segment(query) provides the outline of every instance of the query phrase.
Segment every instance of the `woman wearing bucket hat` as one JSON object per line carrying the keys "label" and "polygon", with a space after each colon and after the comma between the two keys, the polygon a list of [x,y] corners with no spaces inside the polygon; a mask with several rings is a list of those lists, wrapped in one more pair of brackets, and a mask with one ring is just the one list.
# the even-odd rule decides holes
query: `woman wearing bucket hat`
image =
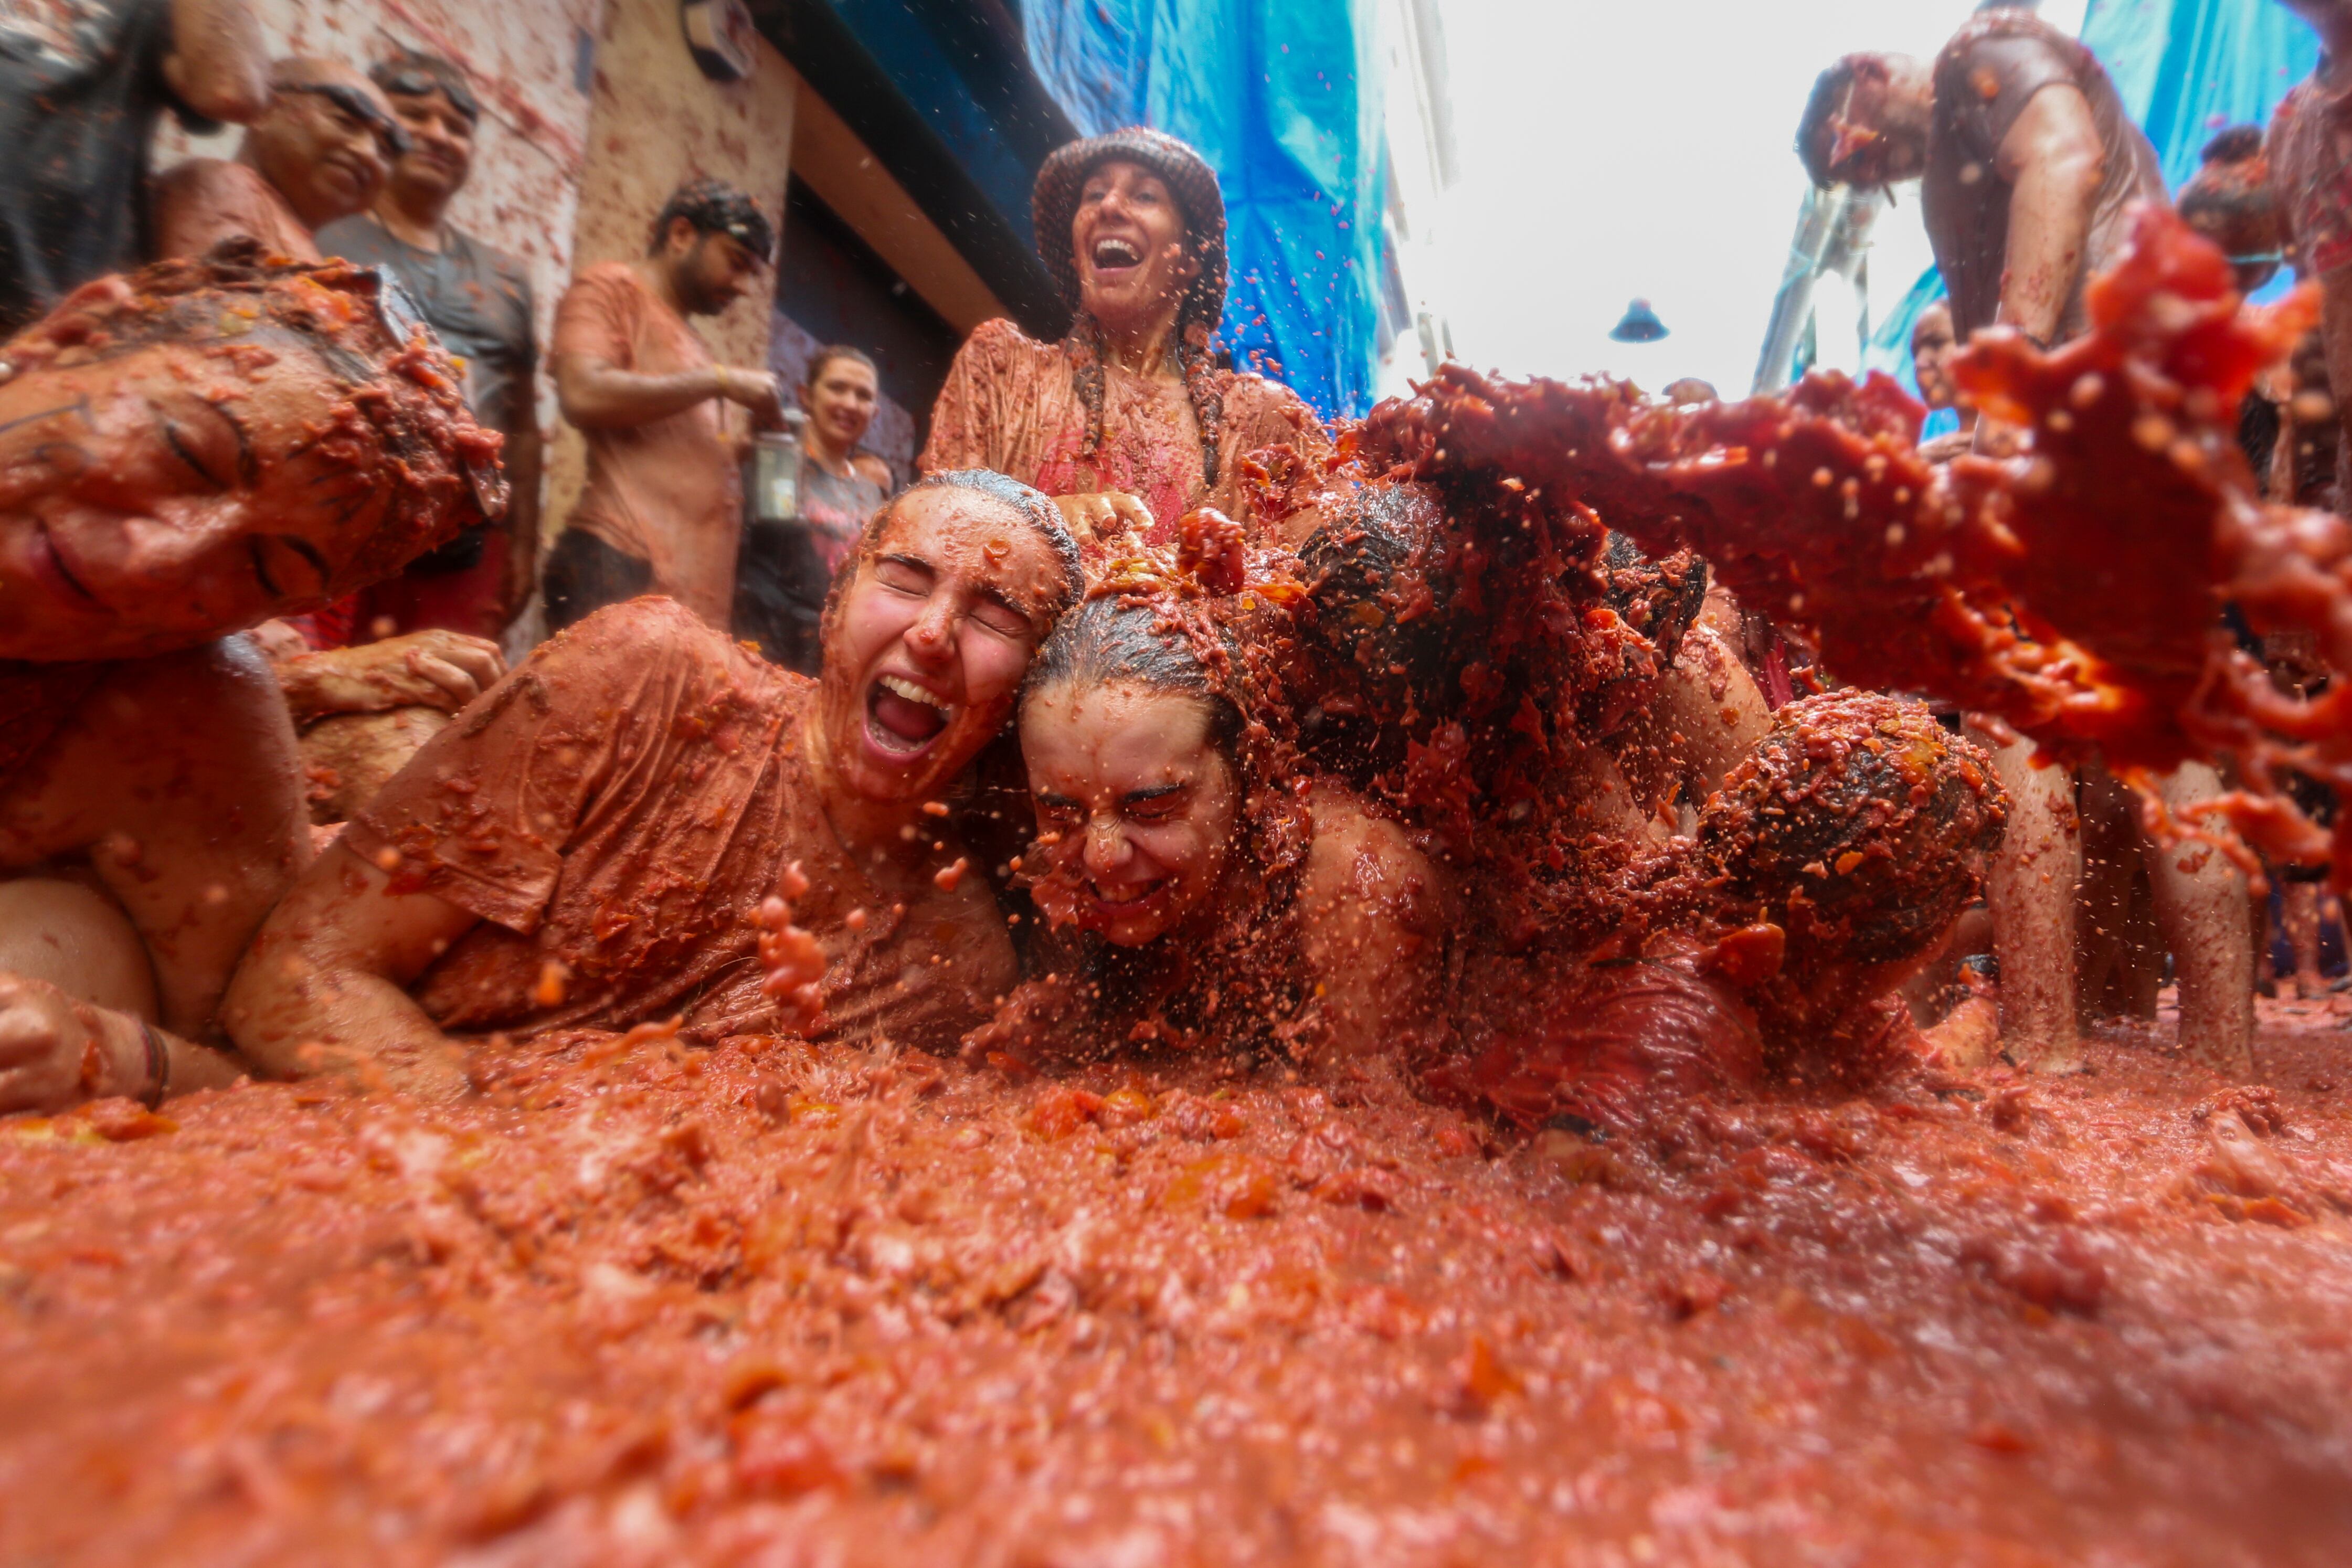
{"label": "woman wearing bucket hat", "polygon": [[1253,509],[1238,479],[1239,458],[1275,446],[1319,462],[1330,447],[1320,420],[1290,389],[1260,375],[1218,369],[1209,351],[1226,292],[1225,218],[1216,175],[1190,145],[1150,129],[1133,128],[1063,146],[1045,161],[1034,185],[1033,208],[1039,251],[1075,313],[1070,333],[1058,343],[1037,342],[1004,319],[983,323],[960,352],[934,409],[923,471],[992,468],[1052,495],[1080,539],[1131,527],[1157,543],[1171,539],[1182,514],[1206,503],[1249,522]]}

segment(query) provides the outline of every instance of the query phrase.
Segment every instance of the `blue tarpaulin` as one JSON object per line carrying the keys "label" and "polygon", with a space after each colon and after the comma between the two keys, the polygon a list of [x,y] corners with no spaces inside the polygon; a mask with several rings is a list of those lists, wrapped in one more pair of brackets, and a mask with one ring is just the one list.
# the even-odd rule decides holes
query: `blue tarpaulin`
{"label": "blue tarpaulin", "polygon": [[2168,184],[2176,190],[2197,172],[2201,149],[2218,130],[2242,123],[2267,125],[2272,112],[2292,87],[2312,73],[2319,49],[2313,31],[2275,0],[2092,0],[2080,36],[2105,67],[2126,106],[2138,120],[2159,154]]}
{"label": "blue tarpaulin", "polygon": [[[2235,124],[2265,124],[2288,90],[2312,72],[2319,52],[2315,34],[2275,0],[2091,0],[2080,36],[2108,71],[2127,110],[2139,121],[2159,155],[2168,184],[2176,190],[2197,172],[2201,149],[2216,132]],[[1873,336],[1864,365],[1895,374],[1916,392],[1909,366],[1908,338],[1920,310],[1945,292],[1932,268]],[[2257,298],[2273,297],[2290,284],[2284,277]]]}
{"label": "blue tarpaulin", "polygon": [[1362,0],[1022,0],[1027,48],[1036,73],[1085,135],[1144,123],[1191,142],[1218,173],[1227,209],[1232,280],[1221,338],[1238,363],[1280,377],[1326,416],[1360,414],[1370,404],[1378,352],[1383,142],[1371,7]]}

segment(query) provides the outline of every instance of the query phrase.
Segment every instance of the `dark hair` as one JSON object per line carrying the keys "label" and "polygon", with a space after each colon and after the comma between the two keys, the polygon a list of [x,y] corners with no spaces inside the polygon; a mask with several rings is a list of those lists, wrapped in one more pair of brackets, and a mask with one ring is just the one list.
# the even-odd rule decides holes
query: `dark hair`
{"label": "dark hair", "polygon": [[2200,162],[2204,163],[2237,163],[2249,161],[2262,154],[2264,145],[2264,132],[2262,126],[2247,124],[2230,127],[2219,132],[2210,140],[2200,151]]}
{"label": "dark hair", "polygon": [[2007,800],[1983,752],[1971,742],[1943,729],[1925,705],[1877,692],[1849,689],[1797,700],[1776,711],[1773,728],[1727,778],[1701,812],[1696,845],[1710,887],[1734,909],[1764,913],[1820,954],[1877,963],[1916,957],[1979,894],[1981,859],[1998,848],[2007,819]]}
{"label": "dark hair", "polygon": [[2261,127],[2248,125],[2230,128],[2217,135],[2204,147],[2202,165],[2177,195],[2177,211],[2185,224],[2221,247],[2234,262],[2277,260],[2287,236],[2270,178]]}
{"label": "dark hair", "polygon": [[1157,603],[1108,595],[1091,599],[1065,615],[1034,658],[1021,693],[1021,706],[1040,691],[1066,684],[1087,689],[1120,682],[1136,684],[1150,691],[1180,694],[1200,702],[1209,711],[1211,741],[1238,770],[1243,711],[1212,678],[1187,632]]}
{"label": "dark hair", "polygon": [[1830,150],[1835,139],[1823,135],[1832,116],[1839,111],[1856,79],[1856,57],[1848,55],[1818,75],[1796,132],[1795,151],[1814,185],[1823,187],[1837,183],[1830,168]]}
{"label": "dark hair", "polygon": [[383,270],[337,260],[308,264],[272,257],[251,237],[236,235],[200,256],[165,258],[125,276],[89,283],[0,347],[11,377],[122,356],[155,343],[188,344],[211,340],[252,343],[270,330],[309,348],[346,393],[313,438],[386,499],[383,521],[328,586],[332,599],[387,576],[461,530],[503,513],[506,486],[493,458],[497,442],[477,425],[457,388],[460,382],[442,346]]}
{"label": "dark hair", "polygon": [[776,236],[772,222],[751,195],[723,182],[707,178],[691,181],[674,191],[653,221],[647,254],[659,254],[675,220],[685,219],[701,235],[726,234],[764,262],[773,259]]}
{"label": "dark hair", "polygon": [[[1052,500],[1036,489],[992,469],[946,470],[922,478],[877,510],[861,534],[858,553],[861,557],[872,552],[897,510],[909,495],[928,489],[951,489],[984,497],[1013,512],[1051,547],[1063,572],[1064,585],[1052,608],[1056,620],[1076,603],[1085,588],[1084,571],[1078,546]],[[827,620],[856,572],[845,570],[837,574],[825,612]]]}
{"label": "dark hair", "polygon": [[845,344],[832,344],[819,349],[809,360],[804,373],[803,384],[813,389],[827,367],[835,361],[846,360],[860,364],[878,376],[878,368],[873,359],[861,350]]}
{"label": "dark hair", "polygon": [[380,90],[389,95],[421,97],[438,90],[469,124],[478,124],[481,110],[460,68],[442,57],[416,50],[404,50],[394,58],[379,62],[369,72],[370,79]]}
{"label": "dark hair", "polygon": [[[1199,433],[1204,482],[1212,490],[1218,485],[1223,403],[1214,377],[1218,367],[1209,347],[1209,329],[1197,321],[1181,326],[1174,351]],[[1091,458],[1098,450],[1106,430],[1106,381],[1099,326],[1088,312],[1078,311],[1064,345],[1073,363],[1074,386],[1087,412],[1087,423],[1080,455]]]}

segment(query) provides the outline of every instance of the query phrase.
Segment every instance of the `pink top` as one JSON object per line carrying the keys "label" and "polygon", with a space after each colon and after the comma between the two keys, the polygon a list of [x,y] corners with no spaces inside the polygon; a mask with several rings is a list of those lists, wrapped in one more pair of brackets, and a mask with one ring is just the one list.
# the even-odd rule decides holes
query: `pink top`
{"label": "pink top", "polygon": [[1235,479],[1236,459],[1265,447],[1286,445],[1319,462],[1332,447],[1319,419],[1289,388],[1254,374],[1217,373],[1224,409],[1215,489],[1204,484],[1201,448],[1183,385],[1105,366],[1105,437],[1092,459],[1081,458],[1087,413],[1076,390],[1071,357],[1063,345],[1031,340],[1009,321],[996,320],[979,326],[959,353],[937,402],[920,466],[926,474],[963,468],[992,468],[1055,496],[1121,491],[1139,496],[1153,516],[1152,542],[1166,542],[1182,514],[1206,502],[1240,520],[1247,507]]}

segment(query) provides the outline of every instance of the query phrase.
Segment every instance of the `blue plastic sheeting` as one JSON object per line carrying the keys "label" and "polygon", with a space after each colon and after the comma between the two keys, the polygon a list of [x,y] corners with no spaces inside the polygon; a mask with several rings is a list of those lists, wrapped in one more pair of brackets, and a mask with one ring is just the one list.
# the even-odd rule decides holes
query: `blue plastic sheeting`
{"label": "blue plastic sheeting", "polygon": [[1384,144],[1374,48],[1375,15],[1366,0],[1022,0],[1031,64],[1075,124],[1088,135],[1141,122],[1191,142],[1218,173],[1227,209],[1232,283],[1221,337],[1239,363],[1284,380],[1324,416],[1360,414],[1370,405],[1378,352]]}
{"label": "blue plastic sheeting", "polygon": [[[2105,67],[2127,111],[2138,119],[2159,154],[2168,184],[2176,190],[2197,172],[2201,149],[2216,132],[2234,124],[2267,124],[2278,102],[2315,67],[2319,47],[2312,30],[2274,0],[2091,0],[2080,37]],[[1920,310],[1946,294],[1938,273],[1930,268],[1874,335],[1864,351],[1864,366],[1894,374],[1916,395],[1907,344]],[[2253,297],[2265,301],[2284,293],[2293,280],[2285,273]]]}
{"label": "blue plastic sheeting", "polygon": [[835,13],[954,155],[1014,233],[1025,241],[1031,237],[1030,192],[1035,164],[1011,141],[986,106],[978,101],[957,62],[901,0],[826,0]]}
{"label": "blue plastic sheeting", "polygon": [[[1915,398],[1921,395],[1909,341],[1919,316],[1930,305],[1948,297],[1939,271],[1931,267],[1918,279],[1883,324],[1875,331],[1863,351],[1863,371],[1879,370],[1895,378]],[[1957,413],[1940,409],[1930,416],[1931,427],[1923,431],[1923,437],[1944,433],[1945,429],[1957,427]]]}
{"label": "blue plastic sheeting", "polygon": [[2278,103],[2316,64],[2319,45],[2312,30],[2276,0],[2091,0],[2080,37],[2105,66],[2127,110],[2137,119],[2159,154],[2168,184],[2176,190],[2197,172],[2200,150],[2215,132],[2233,124],[2266,124]]}

